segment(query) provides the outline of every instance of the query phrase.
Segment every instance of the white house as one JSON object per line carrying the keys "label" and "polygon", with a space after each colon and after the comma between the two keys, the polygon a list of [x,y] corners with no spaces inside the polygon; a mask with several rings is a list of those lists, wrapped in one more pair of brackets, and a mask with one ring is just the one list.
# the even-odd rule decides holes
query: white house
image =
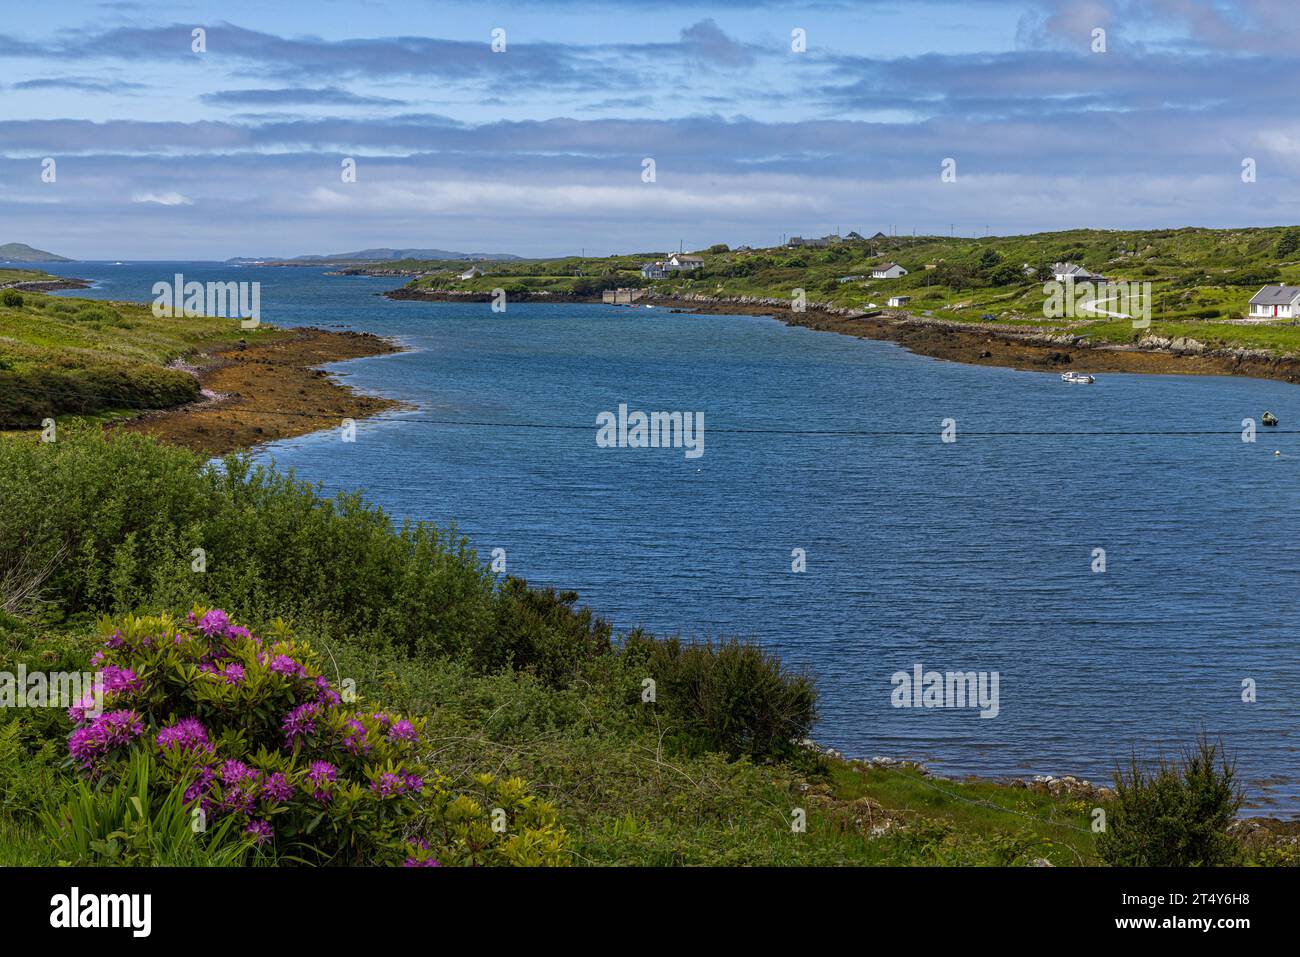
{"label": "white house", "polygon": [[872,274],[872,279],[894,279],[899,278],[908,274],[907,270],[901,266],[895,263],[886,263],[877,267],[873,267]]}
{"label": "white house", "polygon": [[459,275],[459,279],[464,280],[472,279],[483,275],[482,271],[475,267],[464,272]]}
{"label": "white house", "polygon": [[1272,285],[1264,287],[1249,300],[1249,318],[1254,319],[1292,319],[1300,317],[1300,287],[1283,285]]}
{"label": "white house", "polygon": [[1101,275],[1092,273],[1082,266],[1067,262],[1057,262],[1052,267],[1054,279],[1059,282],[1074,281],[1079,282],[1105,279]]}
{"label": "white house", "polygon": [[887,305],[891,307],[900,307],[910,302],[911,296],[903,295],[899,295],[888,298]]}
{"label": "white house", "polygon": [[703,258],[695,255],[674,254],[667,260],[666,267],[670,269],[688,271],[700,268],[705,264]]}

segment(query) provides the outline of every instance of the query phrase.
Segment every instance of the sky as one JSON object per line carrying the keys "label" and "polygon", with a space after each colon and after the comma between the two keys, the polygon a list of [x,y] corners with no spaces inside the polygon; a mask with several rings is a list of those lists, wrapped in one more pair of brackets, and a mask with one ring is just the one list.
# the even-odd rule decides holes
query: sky
{"label": "sky", "polygon": [[713,243],[773,245],[790,235],[883,231],[977,235],[1074,228],[1279,225],[1300,222],[1300,111],[1296,104],[1300,28],[1296,0],[794,0],[714,3],[536,0],[508,3],[413,0],[0,2],[0,237],[80,259],[212,259],[335,253],[370,247],[418,247],[545,256],[704,248]]}

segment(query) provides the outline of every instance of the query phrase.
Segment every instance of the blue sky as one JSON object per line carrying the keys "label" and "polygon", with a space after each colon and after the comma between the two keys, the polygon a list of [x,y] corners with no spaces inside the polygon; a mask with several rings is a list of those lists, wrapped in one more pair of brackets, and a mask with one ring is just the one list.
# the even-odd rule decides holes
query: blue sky
{"label": "blue sky", "polygon": [[[371,246],[418,246],[552,256],[699,247],[715,242],[773,244],[784,235],[855,229],[981,234],[1062,228],[1268,225],[1300,221],[1300,118],[1294,94],[1300,31],[1294,0],[875,0],[762,3],[601,3],[537,0],[507,4],[366,0],[65,3],[7,5],[0,44],[0,242],[21,241],[78,258],[209,258],[335,252]],[[357,182],[340,179],[343,158],[357,160]],[[195,27],[206,29],[207,51],[190,50]],[[806,30],[807,51],[790,49],[794,29]],[[505,30],[505,52],[491,51],[492,30]],[[46,157],[57,162],[55,182],[41,182]],[[645,158],[655,160],[656,181],[641,181]],[[1241,181],[1245,158],[1255,160],[1255,182]],[[1095,29],[1105,30],[1105,53],[1092,50]],[[955,160],[955,181],[940,176],[947,158]]]}

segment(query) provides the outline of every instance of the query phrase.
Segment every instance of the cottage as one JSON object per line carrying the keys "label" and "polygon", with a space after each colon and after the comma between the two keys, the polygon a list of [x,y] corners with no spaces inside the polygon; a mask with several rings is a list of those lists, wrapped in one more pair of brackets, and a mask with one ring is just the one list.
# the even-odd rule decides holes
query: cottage
{"label": "cottage", "polygon": [[472,267],[459,275],[459,280],[468,280],[476,278],[483,275],[482,271],[476,267]]}
{"label": "cottage", "polygon": [[891,307],[900,307],[906,305],[912,297],[907,295],[897,295],[887,299],[887,305]]}
{"label": "cottage", "polygon": [[900,278],[908,274],[907,270],[901,266],[895,263],[886,263],[880,266],[873,267],[872,274],[872,279],[893,279]]}
{"label": "cottage", "polygon": [[662,279],[667,277],[667,272],[665,265],[662,261],[643,263],[640,268],[640,272],[643,278],[650,279]]}
{"label": "cottage", "polygon": [[1092,273],[1082,266],[1068,262],[1058,262],[1053,264],[1052,270],[1055,281],[1062,282],[1104,281],[1104,277],[1099,274]]}
{"label": "cottage", "polygon": [[1294,319],[1300,316],[1300,287],[1284,285],[1272,285],[1264,287],[1249,300],[1249,319]]}
{"label": "cottage", "polygon": [[841,284],[854,281],[865,279],[865,274],[854,274],[836,278],[836,282]]}
{"label": "cottage", "polygon": [[703,258],[695,255],[674,254],[669,258],[665,264],[665,268],[673,270],[686,271],[702,268],[704,264]]}

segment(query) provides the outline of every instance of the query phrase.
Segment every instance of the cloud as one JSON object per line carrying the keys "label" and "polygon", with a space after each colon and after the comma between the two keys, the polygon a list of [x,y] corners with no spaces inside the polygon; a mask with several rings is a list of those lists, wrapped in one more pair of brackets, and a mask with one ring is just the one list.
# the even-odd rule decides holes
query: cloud
{"label": "cloud", "polygon": [[693,57],[701,61],[726,67],[744,67],[751,66],[755,60],[754,54],[742,44],[725,34],[713,19],[709,18],[681,30],[682,43]]}
{"label": "cloud", "polygon": [[13,90],[31,90],[64,89],[87,93],[126,93],[146,89],[145,84],[120,80],[110,80],[88,77],[67,76],[63,77],[41,78],[21,81],[11,85]]}
{"label": "cloud", "polygon": [[312,88],[296,88],[222,90],[204,94],[200,98],[203,102],[218,105],[256,106],[297,105],[342,106],[400,106],[407,105],[406,101],[384,97],[359,95],[336,87]]}
{"label": "cloud", "polygon": [[160,193],[148,192],[137,192],[132,195],[132,202],[139,204],[155,204],[165,206],[191,206],[194,201],[190,198],[180,193],[172,191]]}

